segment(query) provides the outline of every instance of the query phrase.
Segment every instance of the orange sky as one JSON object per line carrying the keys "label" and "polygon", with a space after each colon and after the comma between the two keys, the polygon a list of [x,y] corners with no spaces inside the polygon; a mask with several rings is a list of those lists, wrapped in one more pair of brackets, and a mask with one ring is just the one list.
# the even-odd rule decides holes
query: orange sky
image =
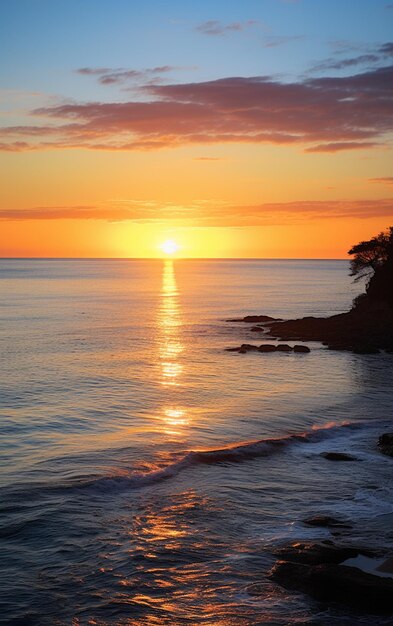
{"label": "orange sky", "polygon": [[[33,19],[31,57],[17,57],[18,33],[2,40],[12,66],[0,91],[0,256],[51,257],[162,257],[161,243],[168,238],[177,241],[180,257],[343,258],[351,245],[373,235],[393,223],[392,147],[393,107],[389,78],[392,72],[393,44],[386,43],[384,3],[369,3],[370,21],[368,34],[360,24],[351,41],[351,14],[345,24],[348,43],[335,50],[331,41],[334,30],[334,1],[323,31],[313,32],[311,9],[300,3],[246,1],[240,15],[217,0],[215,4],[221,20],[209,20],[211,5],[202,4],[197,15],[188,14],[188,22],[171,23],[157,10],[155,21],[157,37],[154,48],[139,40],[138,54],[127,47],[116,49],[116,37],[126,36],[120,21],[112,29],[113,49],[103,52],[96,41],[69,43],[77,6],[71,2],[62,23],[66,34],[60,32],[57,11],[47,17],[60,39],[53,58],[48,54],[51,47],[37,15]],[[132,16],[142,30],[150,25],[151,16],[142,10]],[[30,15],[9,8],[9,23],[28,21]],[[107,26],[102,16],[115,20],[108,6],[95,25],[97,34]],[[180,44],[168,47],[175,27]],[[123,2],[119,17],[127,22],[128,12]],[[261,25],[271,18],[270,31]],[[188,50],[187,37],[194,43]],[[82,12],[82,22],[90,17]]]}

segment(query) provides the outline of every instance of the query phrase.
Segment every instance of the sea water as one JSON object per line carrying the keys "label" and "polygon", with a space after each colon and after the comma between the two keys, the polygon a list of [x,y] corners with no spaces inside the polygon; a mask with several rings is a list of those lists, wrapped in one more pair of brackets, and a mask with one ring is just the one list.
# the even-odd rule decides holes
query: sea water
{"label": "sea water", "polygon": [[[25,625],[246,626],[262,624],[389,624],[389,618],[365,616],[339,606],[325,606],[299,593],[286,592],[269,578],[275,548],[291,541],[332,537],[328,530],[306,527],[302,521],[312,514],[329,514],[349,521],[354,527],[341,537],[347,542],[391,549],[393,534],[385,520],[393,510],[392,461],[375,448],[379,435],[393,429],[393,356],[330,351],[319,343],[309,343],[311,353],[236,354],[224,348],[263,341],[245,324],[225,321],[245,314],[264,314],[284,318],[312,315],[327,316],[347,310],[363,286],[352,282],[346,261],[224,260],[0,260],[0,323],[1,541],[0,623]],[[325,451],[350,452],[358,461],[336,464],[320,455]]]}

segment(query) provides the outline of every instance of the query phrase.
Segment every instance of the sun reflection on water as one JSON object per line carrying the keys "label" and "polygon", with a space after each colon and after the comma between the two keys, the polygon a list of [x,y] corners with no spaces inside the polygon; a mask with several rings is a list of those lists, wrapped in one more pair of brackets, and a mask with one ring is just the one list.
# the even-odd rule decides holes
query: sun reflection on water
{"label": "sun reflection on water", "polygon": [[183,434],[181,429],[189,424],[189,418],[186,409],[180,405],[179,398],[182,389],[181,378],[183,371],[183,365],[180,360],[185,347],[181,336],[181,311],[179,303],[179,295],[175,272],[174,261],[170,259],[164,262],[163,267],[161,296],[158,317],[158,349],[160,372],[160,384],[167,388],[165,396],[165,403],[157,417],[164,425],[164,429],[167,434],[176,435]]}

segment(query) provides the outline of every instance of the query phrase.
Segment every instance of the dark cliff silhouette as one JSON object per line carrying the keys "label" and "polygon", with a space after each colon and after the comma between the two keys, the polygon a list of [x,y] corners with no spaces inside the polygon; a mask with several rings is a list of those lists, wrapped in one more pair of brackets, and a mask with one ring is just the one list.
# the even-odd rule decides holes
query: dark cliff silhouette
{"label": "dark cliff silhouette", "polygon": [[348,253],[354,257],[351,262],[351,274],[358,280],[365,277],[367,281],[365,292],[356,298],[350,311],[327,318],[308,317],[295,320],[271,322],[267,324],[271,336],[285,340],[320,341],[332,349],[351,350],[357,353],[377,353],[382,349],[393,353],[393,226],[368,241],[361,242],[352,247]]}
{"label": "dark cliff silhouette", "polygon": [[357,298],[354,302],[354,309],[365,309],[377,306],[386,307],[393,311],[393,227],[390,228],[369,240],[361,242],[353,247],[348,253],[355,256],[351,262],[352,273],[356,280],[365,276],[369,278],[366,288],[366,292]]}

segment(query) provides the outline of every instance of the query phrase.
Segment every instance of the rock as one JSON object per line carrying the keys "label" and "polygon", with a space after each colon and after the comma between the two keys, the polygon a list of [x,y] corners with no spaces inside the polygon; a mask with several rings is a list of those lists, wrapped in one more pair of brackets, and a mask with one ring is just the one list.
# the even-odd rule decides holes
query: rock
{"label": "rock", "polygon": [[382,349],[389,351],[393,351],[393,309],[374,305],[365,309],[357,306],[348,312],[324,318],[308,317],[292,320],[268,322],[267,329],[270,336],[284,341],[315,341],[322,342],[331,349],[355,351],[359,354],[376,354]]}
{"label": "rock", "polygon": [[306,346],[302,345],[295,345],[293,349],[294,352],[299,353],[310,353],[310,348]]}
{"label": "rock", "polygon": [[254,326],[250,329],[252,333],[253,332],[265,332],[265,329],[263,327],[259,326]]}
{"label": "rock", "polygon": [[287,344],[281,344],[277,345],[277,351],[284,352],[288,352],[293,351],[293,348]]}
{"label": "rock", "polygon": [[276,346],[272,344],[263,344],[259,346],[258,351],[261,352],[265,353],[269,353],[277,351],[277,346]]}
{"label": "rock", "polygon": [[240,321],[242,321],[248,323],[255,323],[262,322],[277,321],[276,318],[271,317],[266,315],[251,315],[243,317]]}
{"label": "rock", "polygon": [[271,578],[286,588],[304,592],[321,601],[338,602],[358,608],[369,610],[375,613],[393,613],[393,579],[366,573],[357,568],[333,563],[322,563],[314,565],[307,565],[303,563],[279,561],[273,568],[270,573]]}
{"label": "rock", "polygon": [[364,572],[358,568],[343,564],[343,562],[360,556],[375,557],[376,553],[366,549],[336,545],[331,540],[317,543],[297,542],[273,551],[279,558],[269,574],[271,578],[279,584],[288,589],[304,592],[321,601],[340,602],[361,609],[369,610],[375,613],[388,613],[393,612],[393,579]]}
{"label": "rock", "polygon": [[278,318],[274,318],[266,315],[249,315],[244,317],[227,319],[226,321],[229,322],[234,322],[257,323],[264,323],[269,322],[282,321],[282,320]]}
{"label": "rock", "polygon": [[328,460],[335,461],[357,461],[356,457],[346,453],[334,452],[325,452],[321,453],[321,457],[322,456]]}
{"label": "rock", "polygon": [[323,563],[333,563],[338,564],[350,558],[354,558],[361,554],[368,556],[373,556],[374,554],[367,550],[359,549],[354,547],[338,546],[329,540],[319,542],[298,542],[276,549],[274,553],[280,560],[291,561],[311,565]]}
{"label": "rock", "polygon": [[244,353],[252,351],[258,351],[258,347],[254,345],[250,344],[243,344],[239,347],[227,348],[225,348],[226,351],[233,352]]}
{"label": "rock", "polygon": [[329,527],[340,528],[351,528],[352,526],[340,520],[330,516],[324,515],[315,515],[308,518],[303,521],[303,523],[309,526],[322,527],[326,527],[331,528]]}
{"label": "rock", "polygon": [[378,443],[378,447],[381,452],[386,455],[391,456],[393,457],[393,433],[385,433],[379,437]]}

